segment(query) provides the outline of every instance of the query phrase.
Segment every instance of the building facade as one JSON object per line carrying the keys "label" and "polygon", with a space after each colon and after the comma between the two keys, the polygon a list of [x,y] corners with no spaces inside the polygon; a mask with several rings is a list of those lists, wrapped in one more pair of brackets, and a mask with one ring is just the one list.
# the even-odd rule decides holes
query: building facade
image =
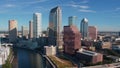
{"label": "building facade", "polygon": [[45,51],[45,55],[49,56],[56,55],[56,46],[44,46],[44,51],[45,49],[44,53]]}
{"label": "building facade", "polygon": [[80,27],[81,25],[80,30],[82,37],[82,39],[88,39],[88,20],[85,18],[83,18],[81,22],[81,23]]}
{"label": "building facade", "polygon": [[24,26],[22,26],[22,37],[26,37],[27,38],[29,33],[28,32],[28,27]]}
{"label": "building facade", "polygon": [[79,31],[76,26],[72,25],[70,26],[64,26],[64,34],[63,39],[64,43],[63,48],[64,46],[64,52],[70,54],[75,54],[75,52],[81,48],[81,35]]}
{"label": "building facade", "polygon": [[88,29],[89,35],[89,39],[94,40],[98,39],[97,38],[97,28],[94,26],[89,26]]}
{"label": "building facade", "polygon": [[33,21],[31,21],[33,20],[29,21],[29,38],[32,39],[33,37]]}
{"label": "building facade", "polygon": [[15,20],[9,20],[9,42],[14,42],[17,38],[17,32],[18,34],[17,29],[17,21]]}
{"label": "building facade", "polygon": [[42,32],[42,27],[41,26],[42,22],[40,21],[42,21],[41,17],[42,19],[41,13],[34,13],[33,16],[33,38],[39,38],[41,36]]}
{"label": "building facade", "polygon": [[70,16],[68,19],[69,26],[72,25],[76,25],[77,19],[77,17],[75,16]]}
{"label": "building facade", "polygon": [[58,6],[56,7],[52,9],[51,9],[49,17],[49,30],[48,34],[49,40],[49,45],[59,46],[58,47],[58,49],[60,45],[61,47],[61,40],[62,42],[61,35],[61,31],[62,17],[62,12],[60,11],[62,11],[60,7]]}

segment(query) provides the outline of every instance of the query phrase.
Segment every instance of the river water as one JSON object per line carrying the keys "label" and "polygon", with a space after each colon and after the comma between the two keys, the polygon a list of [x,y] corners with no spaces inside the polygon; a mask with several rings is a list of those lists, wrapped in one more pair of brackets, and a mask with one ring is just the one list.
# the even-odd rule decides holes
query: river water
{"label": "river water", "polygon": [[40,54],[33,51],[19,48],[15,48],[14,51],[15,57],[13,61],[13,68],[51,68],[50,64],[47,62],[46,61]]}

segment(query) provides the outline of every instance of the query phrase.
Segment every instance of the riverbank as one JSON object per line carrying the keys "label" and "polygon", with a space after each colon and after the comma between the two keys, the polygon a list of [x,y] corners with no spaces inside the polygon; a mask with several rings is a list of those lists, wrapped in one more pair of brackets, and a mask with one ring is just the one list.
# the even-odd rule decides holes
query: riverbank
{"label": "riverbank", "polygon": [[2,68],[12,68],[12,62],[14,58],[12,48],[10,48],[10,54],[8,56],[7,61],[6,59],[5,64],[2,65]]}

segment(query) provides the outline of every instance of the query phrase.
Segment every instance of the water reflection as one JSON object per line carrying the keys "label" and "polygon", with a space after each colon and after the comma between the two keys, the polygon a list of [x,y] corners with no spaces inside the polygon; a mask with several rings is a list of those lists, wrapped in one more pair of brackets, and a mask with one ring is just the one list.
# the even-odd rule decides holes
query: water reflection
{"label": "water reflection", "polygon": [[42,56],[39,54],[29,50],[21,49],[17,48],[16,50],[15,48],[15,53],[17,53],[16,56],[17,56],[18,64],[18,68],[44,68],[44,64],[43,61],[44,63]]}
{"label": "water reflection", "polygon": [[43,60],[40,54],[30,54],[30,56],[31,68],[44,68],[43,65]]}

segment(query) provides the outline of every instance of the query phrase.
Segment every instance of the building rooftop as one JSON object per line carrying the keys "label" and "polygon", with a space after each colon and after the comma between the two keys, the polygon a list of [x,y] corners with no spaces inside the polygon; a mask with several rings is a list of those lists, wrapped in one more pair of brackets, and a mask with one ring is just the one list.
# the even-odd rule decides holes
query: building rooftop
{"label": "building rooftop", "polygon": [[50,13],[52,13],[56,12],[57,9],[60,9],[60,7],[58,6],[56,7],[52,9],[51,9]]}
{"label": "building rooftop", "polygon": [[88,19],[86,18],[84,18],[83,17],[82,22],[87,23],[88,23]]}
{"label": "building rooftop", "polygon": [[65,31],[67,31],[67,32],[71,30],[75,33],[79,33],[79,31],[77,27],[73,25],[69,26],[63,26],[65,27]]}
{"label": "building rooftop", "polygon": [[44,48],[53,48],[57,47],[52,45],[50,46],[44,46]]}
{"label": "building rooftop", "polygon": [[119,59],[120,57],[115,56],[111,55],[107,56],[108,57],[114,59]]}
{"label": "building rooftop", "polygon": [[95,52],[82,49],[81,49],[77,52],[80,53],[85,54],[91,56],[95,56],[99,54]]}

